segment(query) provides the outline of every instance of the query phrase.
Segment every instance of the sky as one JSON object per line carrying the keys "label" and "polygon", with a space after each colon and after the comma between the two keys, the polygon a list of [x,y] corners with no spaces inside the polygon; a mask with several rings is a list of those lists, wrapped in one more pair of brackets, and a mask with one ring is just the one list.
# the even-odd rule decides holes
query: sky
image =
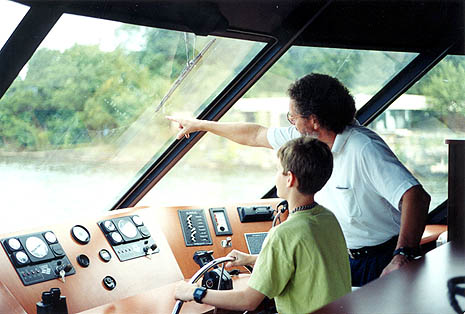
{"label": "sky", "polygon": [[[90,45],[99,45],[102,50],[109,51],[113,50],[122,40],[116,41],[114,33],[121,23],[92,18],[76,16],[65,14],[60,19],[45,39],[41,46],[62,51],[73,46],[75,43]],[[4,45],[13,31],[27,12],[29,7],[18,3],[7,0],[0,0],[0,49]]]}

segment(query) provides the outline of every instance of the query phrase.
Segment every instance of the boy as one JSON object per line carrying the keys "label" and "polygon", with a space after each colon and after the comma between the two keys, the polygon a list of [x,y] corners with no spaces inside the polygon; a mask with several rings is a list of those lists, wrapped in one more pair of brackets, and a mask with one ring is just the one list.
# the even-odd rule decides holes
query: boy
{"label": "boy", "polygon": [[[322,188],[331,176],[333,165],[332,153],[327,145],[319,140],[305,136],[288,142],[279,149],[278,154],[279,161],[276,182],[278,196],[288,201],[290,212],[288,219],[270,231],[258,256],[254,256],[234,250],[228,256],[235,256],[235,261],[228,263],[227,267],[254,264],[254,269],[246,288],[239,290],[235,289],[226,291],[208,290],[200,301],[217,307],[232,310],[254,310],[266,296],[274,299],[278,313],[309,313],[350,292],[351,286],[350,268],[345,241],[340,227],[334,215],[314,201],[314,194]],[[177,300],[192,301],[196,286],[181,282],[176,288],[175,295]]]}

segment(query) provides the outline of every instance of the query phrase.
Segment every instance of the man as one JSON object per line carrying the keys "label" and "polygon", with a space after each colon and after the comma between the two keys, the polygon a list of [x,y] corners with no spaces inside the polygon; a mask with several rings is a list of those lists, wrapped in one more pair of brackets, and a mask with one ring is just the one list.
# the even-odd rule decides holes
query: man
{"label": "man", "polygon": [[194,300],[228,310],[254,310],[266,296],[275,300],[276,308],[279,313],[309,313],[335,300],[351,291],[350,268],[347,256],[347,249],[342,231],[335,217],[331,212],[314,201],[314,194],[323,187],[331,175],[333,164],[332,154],[328,146],[320,141],[306,136],[286,142],[278,151],[279,162],[276,177],[277,196],[287,200],[291,210],[287,220],[270,230],[258,257],[234,250],[228,255],[236,258],[226,266],[255,265],[246,288],[222,291],[199,288],[183,281],[178,284],[175,291],[175,298],[185,301]]}
{"label": "man", "polygon": [[334,173],[323,189],[314,196],[316,200],[335,214],[342,228],[349,250],[353,286],[360,286],[407,263],[416,255],[424,228],[430,201],[430,197],[415,178],[400,162],[384,141],[373,131],[358,124],[355,120],[355,102],[348,90],[335,78],[320,74],[310,74],[298,80],[290,86],[288,92],[290,97],[288,119],[292,126],[285,128],[267,128],[257,124],[241,123],[225,123],[168,117],[172,121],[178,122],[181,129],[176,138],[188,137],[191,132],[200,131],[208,131],[245,145],[277,149],[289,140],[304,135],[312,135],[325,143],[331,148],[334,158]]}

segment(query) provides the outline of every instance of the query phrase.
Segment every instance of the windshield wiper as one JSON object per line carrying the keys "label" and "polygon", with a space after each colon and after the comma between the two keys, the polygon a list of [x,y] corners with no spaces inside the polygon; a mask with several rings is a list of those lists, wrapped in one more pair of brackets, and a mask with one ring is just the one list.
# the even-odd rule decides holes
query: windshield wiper
{"label": "windshield wiper", "polygon": [[213,39],[209,42],[207,44],[199,53],[194,59],[190,60],[179,76],[173,84],[168,92],[163,98],[158,106],[156,107],[155,112],[158,112],[167,101],[177,88],[187,76],[190,72],[196,65],[204,55],[206,52],[213,44],[216,40],[216,39],[217,38]]}

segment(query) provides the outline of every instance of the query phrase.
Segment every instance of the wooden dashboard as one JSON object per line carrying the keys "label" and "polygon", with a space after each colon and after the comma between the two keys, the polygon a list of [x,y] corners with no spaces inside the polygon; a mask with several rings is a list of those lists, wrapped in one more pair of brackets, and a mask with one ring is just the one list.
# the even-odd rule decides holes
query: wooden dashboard
{"label": "wooden dashboard", "polygon": [[[53,232],[76,273],[65,277],[65,282],[55,279],[29,285],[25,285],[16,271],[5,247],[0,248],[0,313],[36,313],[36,303],[41,301],[42,293],[53,288],[60,288],[62,295],[66,297],[68,313],[126,313],[130,312],[145,313],[170,313],[175,303],[173,296],[174,288],[178,281],[190,278],[200,267],[193,261],[193,254],[199,250],[213,251],[214,258],[225,256],[233,249],[248,252],[244,234],[266,232],[272,225],[272,221],[248,222],[241,223],[237,207],[268,207],[274,211],[281,200],[276,198],[252,202],[229,204],[198,204],[194,206],[162,207],[138,207],[109,212],[105,215],[99,215],[71,221],[64,221],[60,224],[44,226],[0,235],[0,239],[20,238],[24,235],[49,231]],[[158,253],[121,261],[117,255],[104,231],[98,223],[107,220],[117,221],[136,215],[143,221],[157,247]],[[211,244],[205,245],[186,246],[179,211],[198,210],[204,213],[207,227],[211,237]],[[216,235],[212,218],[209,208],[223,208],[229,220],[232,235]],[[71,229],[78,224],[90,232],[90,241],[86,244],[81,243],[71,236]],[[189,302],[182,307],[181,313],[207,313],[214,309],[210,306]],[[428,226],[425,232],[423,243],[434,241],[441,232],[445,230],[445,226]],[[247,284],[248,275],[241,274],[233,278],[234,288]],[[105,287],[103,280],[107,276],[113,277],[117,283],[112,291]],[[90,259],[88,267],[79,266],[76,258],[83,253]],[[107,263],[98,255],[101,249],[107,249],[113,257]],[[229,237],[231,246],[225,248],[221,242]]]}
{"label": "wooden dashboard", "polygon": [[[4,247],[0,248],[0,313],[36,313],[36,302],[41,301],[42,292],[58,287],[66,298],[67,307],[70,314],[87,311],[96,313],[98,308],[107,304],[114,304],[109,308],[103,306],[105,313],[114,313],[116,302],[132,297],[130,303],[142,299],[151,299],[146,313],[165,313],[170,312],[175,303],[173,296],[175,282],[191,277],[199,268],[192,258],[196,250],[212,250],[215,258],[224,256],[234,248],[248,253],[244,233],[265,232],[272,226],[270,221],[240,223],[237,206],[270,206],[274,209],[280,199],[270,199],[250,203],[232,204],[198,204],[194,206],[170,207],[139,207],[109,212],[105,215],[64,222],[58,225],[49,225],[11,233],[0,234],[0,240],[29,234],[44,232],[49,230],[53,232],[75,270],[74,274],[65,277],[65,282],[55,279],[25,286],[21,280]],[[139,215],[157,245],[158,253],[123,261],[119,259],[97,222],[132,215]],[[203,209],[212,241],[212,245],[186,247],[177,210]],[[209,211],[213,207],[223,207],[228,215],[233,235],[216,236]],[[71,229],[76,225],[81,225],[90,232],[90,242],[82,245],[71,236]],[[201,313],[210,311],[211,307],[190,302],[183,306],[182,313],[196,312]],[[117,286],[112,290],[106,289],[102,280],[107,276],[114,277]],[[83,253],[89,258],[89,267],[81,267],[77,262],[77,257]],[[98,254],[101,249],[107,249],[112,256],[110,262],[104,262]],[[221,241],[231,237],[231,247],[222,247]],[[120,313],[124,313],[124,307]]]}

